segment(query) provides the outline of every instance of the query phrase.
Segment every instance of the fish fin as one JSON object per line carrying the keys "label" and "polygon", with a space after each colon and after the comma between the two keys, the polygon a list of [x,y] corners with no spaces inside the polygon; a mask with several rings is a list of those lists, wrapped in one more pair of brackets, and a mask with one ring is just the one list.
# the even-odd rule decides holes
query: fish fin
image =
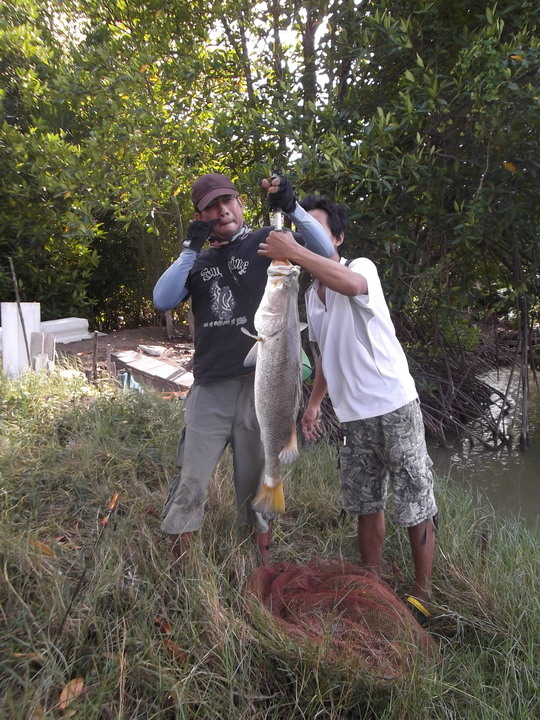
{"label": "fish fin", "polygon": [[258,342],[256,342],[246,356],[244,360],[244,367],[254,367],[256,364],[258,352]]}
{"label": "fish fin", "polygon": [[254,334],[249,331],[244,327],[241,327],[241,332],[248,336],[257,340],[259,340],[259,336]]}
{"label": "fish fin", "polygon": [[283,489],[283,483],[280,478],[276,487],[271,487],[265,484],[262,485],[252,504],[252,508],[256,511],[263,513],[285,513],[285,501]]}
{"label": "fish fin", "polygon": [[300,332],[304,331],[308,326],[308,323],[302,322],[299,323],[300,328]]}
{"label": "fish fin", "polygon": [[296,425],[294,425],[291,434],[288,444],[282,449],[278,456],[280,461],[285,464],[292,462],[298,458],[299,454],[297,443],[297,438]]}

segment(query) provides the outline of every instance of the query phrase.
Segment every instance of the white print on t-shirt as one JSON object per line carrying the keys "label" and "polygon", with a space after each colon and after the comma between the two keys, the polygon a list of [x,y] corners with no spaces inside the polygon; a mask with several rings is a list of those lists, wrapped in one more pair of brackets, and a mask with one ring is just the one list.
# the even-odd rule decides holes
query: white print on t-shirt
{"label": "white print on t-shirt", "polygon": [[221,270],[217,267],[212,267],[208,268],[204,268],[201,272],[201,277],[204,281],[208,281],[216,277],[222,277]]}
{"label": "white print on t-shirt", "polygon": [[[243,260],[232,255],[228,262],[228,267],[232,275],[234,276],[235,272],[239,275],[243,275],[246,273],[249,266],[249,261]],[[200,274],[203,281],[207,282],[217,277],[223,277],[220,267],[209,267],[202,269]]]}
{"label": "white print on t-shirt", "polygon": [[210,292],[212,303],[211,305],[214,316],[223,321],[225,320],[229,321],[231,320],[236,303],[232,293],[228,286],[221,288],[215,279],[211,285]]}
{"label": "white print on t-shirt", "polygon": [[238,326],[242,326],[247,324],[247,318],[244,316],[236,318],[233,318],[229,321],[222,321],[208,322],[204,323],[203,327],[220,327],[225,325]]}
{"label": "white print on t-shirt", "polygon": [[232,274],[236,270],[240,276],[245,274],[249,266],[249,261],[243,260],[232,255],[228,263],[228,267]]}

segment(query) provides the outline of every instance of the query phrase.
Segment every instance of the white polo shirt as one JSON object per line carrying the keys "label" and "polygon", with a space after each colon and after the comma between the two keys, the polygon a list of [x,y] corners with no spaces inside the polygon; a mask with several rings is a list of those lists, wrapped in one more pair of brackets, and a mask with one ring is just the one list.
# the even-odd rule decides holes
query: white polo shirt
{"label": "white polo shirt", "polygon": [[310,338],[318,343],[322,357],[322,366],[331,401],[339,421],[344,422],[380,416],[397,409],[418,397],[414,381],[410,374],[406,357],[400,343],[396,337],[375,264],[367,258],[357,258],[350,263],[349,268],[366,279],[368,286],[368,294],[349,297],[325,288],[325,304],[319,298],[317,292],[319,281],[315,281],[306,294],[306,305]]}

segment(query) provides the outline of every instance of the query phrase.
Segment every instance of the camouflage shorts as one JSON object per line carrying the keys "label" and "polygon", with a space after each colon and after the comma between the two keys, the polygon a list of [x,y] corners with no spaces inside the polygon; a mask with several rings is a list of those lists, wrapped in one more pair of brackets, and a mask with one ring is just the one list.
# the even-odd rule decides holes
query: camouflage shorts
{"label": "camouflage shorts", "polygon": [[410,527],[436,515],[437,511],[433,490],[432,462],[426,449],[424,427],[419,401],[415,400],[394,411],[378,417],[344,423],[341,428],[346,432],[346,444],[340,443],[341,484],[343,507],[346,512],[359,515],[371,514],[385,509],[389,484],[393,494],[394,513],[396,524],[405,527]]}

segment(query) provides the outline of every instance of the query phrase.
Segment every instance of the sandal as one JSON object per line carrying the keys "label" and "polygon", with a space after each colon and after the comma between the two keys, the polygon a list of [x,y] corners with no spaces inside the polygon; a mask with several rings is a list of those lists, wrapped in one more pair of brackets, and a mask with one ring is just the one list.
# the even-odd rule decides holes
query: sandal
{"label": "sandal", "polygon": [[418,623],[423,627],[426,625],[431,615],[431,614],[423,604],[418,599],[413,596],[408,596],[405,600],[405,604],[407,608],[411,613]]}

